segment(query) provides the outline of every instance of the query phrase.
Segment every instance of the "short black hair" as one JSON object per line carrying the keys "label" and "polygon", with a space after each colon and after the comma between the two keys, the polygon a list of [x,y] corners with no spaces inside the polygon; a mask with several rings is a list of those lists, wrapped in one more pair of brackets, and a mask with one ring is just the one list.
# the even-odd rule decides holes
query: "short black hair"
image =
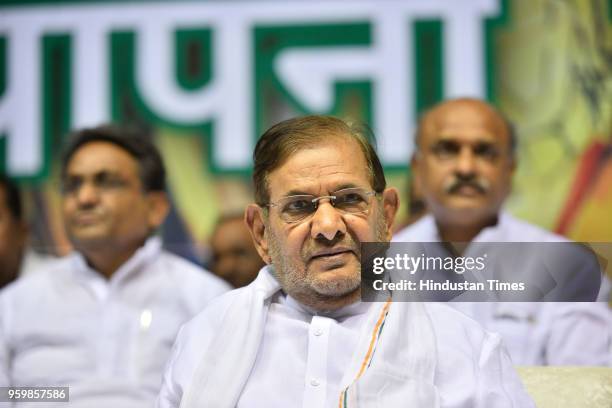
{"label": "short black hair", "polygon": [[134,128],[111,124],[107,124],[92,128],[87,128],[75,131],[69,137],[68,143],[63,154],[61,174],[63,179],[65,177],[68,163],[79,148],[90,142],[108,142],[120,147],[137,160],[139,167],[140,178],[144,191],[166,191],[166,172],[161,155],[152,141],[151,136],[147,133]]}
{"label": "short black hair", "polygon": [[23,221],[23,215],[22,200],[20,191],[16,183],[3,173],[0,173],[0,187],[4,187],[6,204],[9,211],[15,220],[19,221]]}

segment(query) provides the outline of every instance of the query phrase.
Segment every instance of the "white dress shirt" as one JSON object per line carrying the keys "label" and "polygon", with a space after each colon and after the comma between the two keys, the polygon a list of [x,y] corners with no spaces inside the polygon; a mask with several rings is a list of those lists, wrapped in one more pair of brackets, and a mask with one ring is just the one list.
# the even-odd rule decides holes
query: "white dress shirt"
{"label": "white dress shirt", "polygon": [[[226,283],[187,261],[164,251],[158,238],[152,238],[108,279],[90,268],[81,254],[75,253],[53,264],[52,268],[23,277],[0,292],[0,386],[70,386],[70,407],[87,407],[148,408],[152,406],[158,392],[164,366],[179,327],[202,309],[208,301],[229,289]],[[40,403],[34,402],[17,406],[41,407]]]}
{"label": "white dress shirt", "polygon": [[[341,380],[354,354],[366,314],[372,304],[358,303],[329,314],[321,315],[311,310],[279,291],[272,299],[264,328],[263,335],[252,370],[238,400],[237,408],[316,407],[337,407],[341,390]],[[433,325],[436,340],[435,349],[437,354],[434,383],[441,397],[440,404],[441,408],[508,407],[529,407],[533,406],[511,364],[509,357],[501,345],[499,336],[485,332],[475,321],[445,305],[432,303],[424,305]],[[185,391],[192,381],[204,353],[210,345],[234,298],[254,289],[253,284],[220,297],[181,329],[165,374],[157,408],[178,408]],[[265,267],[259,274],[270,274]]]}
{"label": "white dress shirt", "polygon": [[[603,302],[586,303],[484,302],[450,302],[449,305],[467,314],[483,325],[486,329],[501,334],[514,363],[519,365],[610,365],[610,347],[611,343],[610,324],[611,313]],[[473,242],[563,242],[567,239],[515,218],[505,212],[501,212],[496,225],[485,228],[476,236]],[[414,224],[396,233],[393,242],[436,242],[441,240],[433,215],[426,215]],[[599,293],[609,293],[609,281],[604,280],[604,289]],[[466,254],[471,250],[468,246]]]}
{"label": "white dress shirt", "polygon": [[43,254],[38,252],[33,249],[28,247],[25,251],[22,259],[19,273],[18,277],[23,277],[30,274],[40,270],[44,270],[49,268],[53,262],[58,262],[61,258],[51,255]]}

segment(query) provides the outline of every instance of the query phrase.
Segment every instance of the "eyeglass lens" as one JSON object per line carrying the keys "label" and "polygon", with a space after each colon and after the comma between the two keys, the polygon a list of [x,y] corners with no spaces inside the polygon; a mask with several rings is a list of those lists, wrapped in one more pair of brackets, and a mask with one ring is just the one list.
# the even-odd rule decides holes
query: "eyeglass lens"
{"label": "eyeglass lens", "polygon": [[319,201],[323,199],[329,199],[331,204],[340,211],[346,213],[365,213],[368,209],[370,192],[360,189],[345,189],[332,193],[334,195],[317,197],[312,195],[299,195],[287,197],[278,202],[279,211],[281,218],[288,222],[294,222],[299,221],[313,214],[317,210]]}

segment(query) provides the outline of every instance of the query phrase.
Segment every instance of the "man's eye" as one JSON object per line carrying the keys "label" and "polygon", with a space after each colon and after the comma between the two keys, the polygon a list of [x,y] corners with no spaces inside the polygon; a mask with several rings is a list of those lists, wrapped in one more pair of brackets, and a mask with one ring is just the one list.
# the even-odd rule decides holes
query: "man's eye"
{"label": "man's eye", "polygon": [[105,189],[113,189],[122,187],[126,184],[124,180],[118,177],[108,176],[109,175],[104,175],[95,179],[95,184],[98,188]]}
{"label": "man's eye", "polygon": [[435,155],[442,157],[446,157],[454,155],[459,152],[459,147],[456,143],[448,142],[442,141],[444,142],[440,142],[433,146],[432,150]]}
{"label": "man's eye", "polygon": [[64,194],[68,194],[73,193],[79,189],[81,184],[82,184],[80,181],[76,180],[70,180],[62,183],[61,189]]}
{"label": "man's eye", "polygon": [[348,193],[339,196],[338,195],[335,201],[336,205],[351,204],[358,204],[365,201],[364,197],[357,193]]}
{"label": "man's eye", "polygon": [[287,202],[283,208],[283,211],[291,213],[309,211],[313,206],[312,200],[302,199]]}
{"label": "man's eye", "polygon": [[120,187],[124,184],[122,180],[109,178],[110,179],[105,179],[100,181],[98,184],[102,187],[112,188],[116,187]]}
{"label": "man's eye", "polygon": [[488,144],[480,144],[475,147],[474,152],[475,155],[488,159],[495,159],[499,154],[498,150],[495,146]]}

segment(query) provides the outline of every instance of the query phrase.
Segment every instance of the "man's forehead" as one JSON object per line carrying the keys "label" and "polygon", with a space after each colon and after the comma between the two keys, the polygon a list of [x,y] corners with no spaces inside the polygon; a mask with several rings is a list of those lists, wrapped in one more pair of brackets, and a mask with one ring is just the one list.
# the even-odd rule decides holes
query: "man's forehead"
{"label": "man's forehead", "polygon": [[509,140],[508,128],[504,120],[498,113],[485,103],[478,101],[466,100],[468,101],[452,101],[441,105],[428,113],[423,119],[421,132],[422,136],[430,140],[457,138],[465,136],[492,142]]}
{"label": "man's forehead", "polygon": [[283,164],[271,172],[268,176],[268,187],[284,194],[289,192],[298,193],[318,193],[318,189],[331,190],[349,187],[370,187],[370,181],[369,172],[364,154],[355,140],[342,138],[302,149],[295,152],[286,159]]}
{"label": "man's forehead", "polygon": [[76,174],[83,175],[90,175],[102,173],[108,173],[127,174],[131,173],[138,174],[138,164],[135,158],[122,148],[112,143],[103,141],[93,141],[80,146],[71,157],[66,168],[66,175],[72,175]]}
{"label": "man's forehead", "polygon": [[213,233],[213,237],[222,236],[229,234],[234,235],[242,234],[245,232],[249,234],[247,227],[243,219],[236,217],[224,221],[218,225],[215,229]]}
{"label": "man's forehead", "polygon": [[496,145],[505,143],[505,141],[497,135],[483,131],[481,132],[477,131],[470,133],[464,133],[460,131],[454,131],[450,129],[438,132],[434,134],[429,139],[431,144],[448,143],[472,145]]}
{"label": "man's forehead", "polygon": [[239,221],[232,221],[220,226],[214,233],[211,240],[214,247],[220,247],[224,248],[235,247],[242,247],[246,243],[251,244],[251,237],[249,231],[246,226],[241,225]]}

